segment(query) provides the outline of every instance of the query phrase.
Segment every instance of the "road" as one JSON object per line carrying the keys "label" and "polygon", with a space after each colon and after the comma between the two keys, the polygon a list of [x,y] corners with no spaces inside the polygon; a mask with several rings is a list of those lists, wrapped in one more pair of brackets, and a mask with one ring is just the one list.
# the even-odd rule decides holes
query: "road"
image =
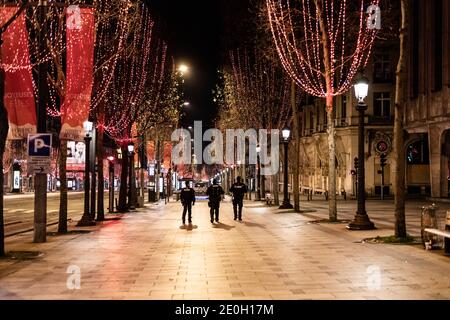
{"label": "road", "polygon": [[[34,213],[34,194],[26,194],[24,195],[11,195],[5,196],[4,214],[5,224],[5,233],[7,237],[33,229]],[[84,208],[84,193],[80,192],[72,192],[68,194],[68,219],[75,221],[81,218]],[[47,203],[47,222],[48,226],[53,225],[58,223],[59,208],[60,200],[59,193],[49,193]],[[108,194],[105,192],[105,211],[108,207]]]}

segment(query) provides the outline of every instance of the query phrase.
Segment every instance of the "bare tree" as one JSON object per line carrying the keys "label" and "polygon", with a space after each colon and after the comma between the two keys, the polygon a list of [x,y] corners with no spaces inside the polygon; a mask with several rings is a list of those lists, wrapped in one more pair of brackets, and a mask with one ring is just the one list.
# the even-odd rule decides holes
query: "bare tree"
{"label": "bare tree", "polygon": [[[368,60],[375,37],[376,31],[367,29],[365,23],[364,0],[359,1],[359,7],[346,1],[330,0],[297,1],[285,0],[266,0],[268,17],[272,34],[280,60],[285,70],[301,89],[311,95],[325,99],[327,115],[328,148],[329,160],[328,166],[329,178],[329,221],[337,221],[336,182],[335,129],[333,111],[333,98],[347,92],[358,69],[365,66]],[[357,16],[351,13],[358,12]]]}
{"label": "bare tree", "polygon": [[[5,150],[6,141],[9,129],[8,116],[4,103],[5,74],[5,70],[0,66],[0,256],[4,256],[5,252],[4,239],[4,190],[3,157]],[[28,1],[24,0],[19,3],[18,9],[14,15],[3,25],[0,28],[0,62],[2,61],[1,52],[1,47],[3,43],[2,37],[4,33],[8,28],[20,15],[27,7]]]}

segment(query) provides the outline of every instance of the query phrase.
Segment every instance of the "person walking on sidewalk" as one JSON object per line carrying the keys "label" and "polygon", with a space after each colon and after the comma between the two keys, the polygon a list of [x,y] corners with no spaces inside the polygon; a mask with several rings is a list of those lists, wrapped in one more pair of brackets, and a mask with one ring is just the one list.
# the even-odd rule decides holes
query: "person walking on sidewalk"
{"label": "person walking on sidewalk", "polygon": [[233,195],[233,200],[234,220],[237,220],[239,217],[239,221],[242,221],[242,217],[243,201],[245,195],[248,191],[247,187],[242,181],[241,177],[237,177],[237,182],[232,185],[230,189],[230,191]]}
{"label": "person walking on sidewalk", "polygon": [[219,220],[219,215],[220,203],[222,199],[222,197],[225,193],[222,187],[219,185],[217,180],[214,180],[212,186],[208,187],[208,188],[206,193],[209,198],[209,200],[208,204],[210,208],[210,213],[211,223],[214,223],[214,217],[215,215],[215,220],[218,224]]}
{"label": "person walking on sidewalk", "polygon": [[186,214],[188,211],[188,221],[190,225],[192,222],[192,206],[195,205],[195,191],[191,187],[189,183],[186,187],[181,190],[180,199],[183,206],[183,213],[182,218],[183,226],[185,223]]}

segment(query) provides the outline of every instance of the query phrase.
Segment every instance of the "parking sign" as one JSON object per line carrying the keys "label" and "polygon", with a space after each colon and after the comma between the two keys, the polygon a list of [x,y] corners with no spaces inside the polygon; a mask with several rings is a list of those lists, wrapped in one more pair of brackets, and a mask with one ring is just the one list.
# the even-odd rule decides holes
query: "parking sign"
{"label": "parking sign", "polygon": [[28,166],[27,166],[29,174],[38,173],[50,173],[51,169],[52,140],[52,134],[30,134],[28,137]]}
{"label": "parking sign", "polygon": [[28,139],[28,156],[31,157],[51,157],[52,145],[52,135],[50,134],[29,134]]}

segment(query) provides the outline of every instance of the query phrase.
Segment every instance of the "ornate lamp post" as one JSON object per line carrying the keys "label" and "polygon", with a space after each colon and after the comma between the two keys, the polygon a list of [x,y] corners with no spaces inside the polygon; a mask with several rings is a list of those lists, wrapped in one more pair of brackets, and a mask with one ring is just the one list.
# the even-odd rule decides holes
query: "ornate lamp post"
{"label": "ornate lamp post", "polygon": [[128,145],[128,154],[130,159],[129,162],[129,208],[130,210],[134,210],[136,209],[135,202],[135,190],[134,169],[134,144],[135,143],[131,142]]}
{"label": "ornate lamp post", "polygon": [[91,134],[93,127],[93,123],[89,121],[84,121],[83,125],[86,135],[84,139],[85,141],[85,162],[84,185],[84,211],[83,215],[81,219],[76,226],[94,226],[95,222],[92,218],[90,211],[90,151],[90,143],[92,139]]}
{"label": "ornate lamp post", "polygon": [[367,214],[365,204],[365,165],[364,142],[364,134],[365,111],[367,110],[367,106],[364,100],[368,94],[369,82],[366,78],[362,77],[357,80],[357,81],[354,87],[356,98],[359,100],[356,109],[359,113],[358,138],[358,154],[357,183],[358,183],[357,194],[358,208],[354,220],[346,227],[351,230],[370,230],[375,228],[373,223],[370,220]]}
{"label": "ornate lamp post", "polygon": [[288,173],[288,147],[290,139],[291,132],[289,128],[285,127],[282,131],[282,135],[284,146],[284,197],[282,205],[281,204],[280,209],[293,209],[293,207],[289,200],[288,183],[289,176]]}
{"label": "ornate lamp post", "polygon": [[256,186],[257,190],[256,197],[256,201],[260,201],[261,199],[260,180],[261,182],[261,170],[260,166],[261,166],[260,160],[260,156],[261,148],[259,145],[256,147],[257,159],[257,177]]}

